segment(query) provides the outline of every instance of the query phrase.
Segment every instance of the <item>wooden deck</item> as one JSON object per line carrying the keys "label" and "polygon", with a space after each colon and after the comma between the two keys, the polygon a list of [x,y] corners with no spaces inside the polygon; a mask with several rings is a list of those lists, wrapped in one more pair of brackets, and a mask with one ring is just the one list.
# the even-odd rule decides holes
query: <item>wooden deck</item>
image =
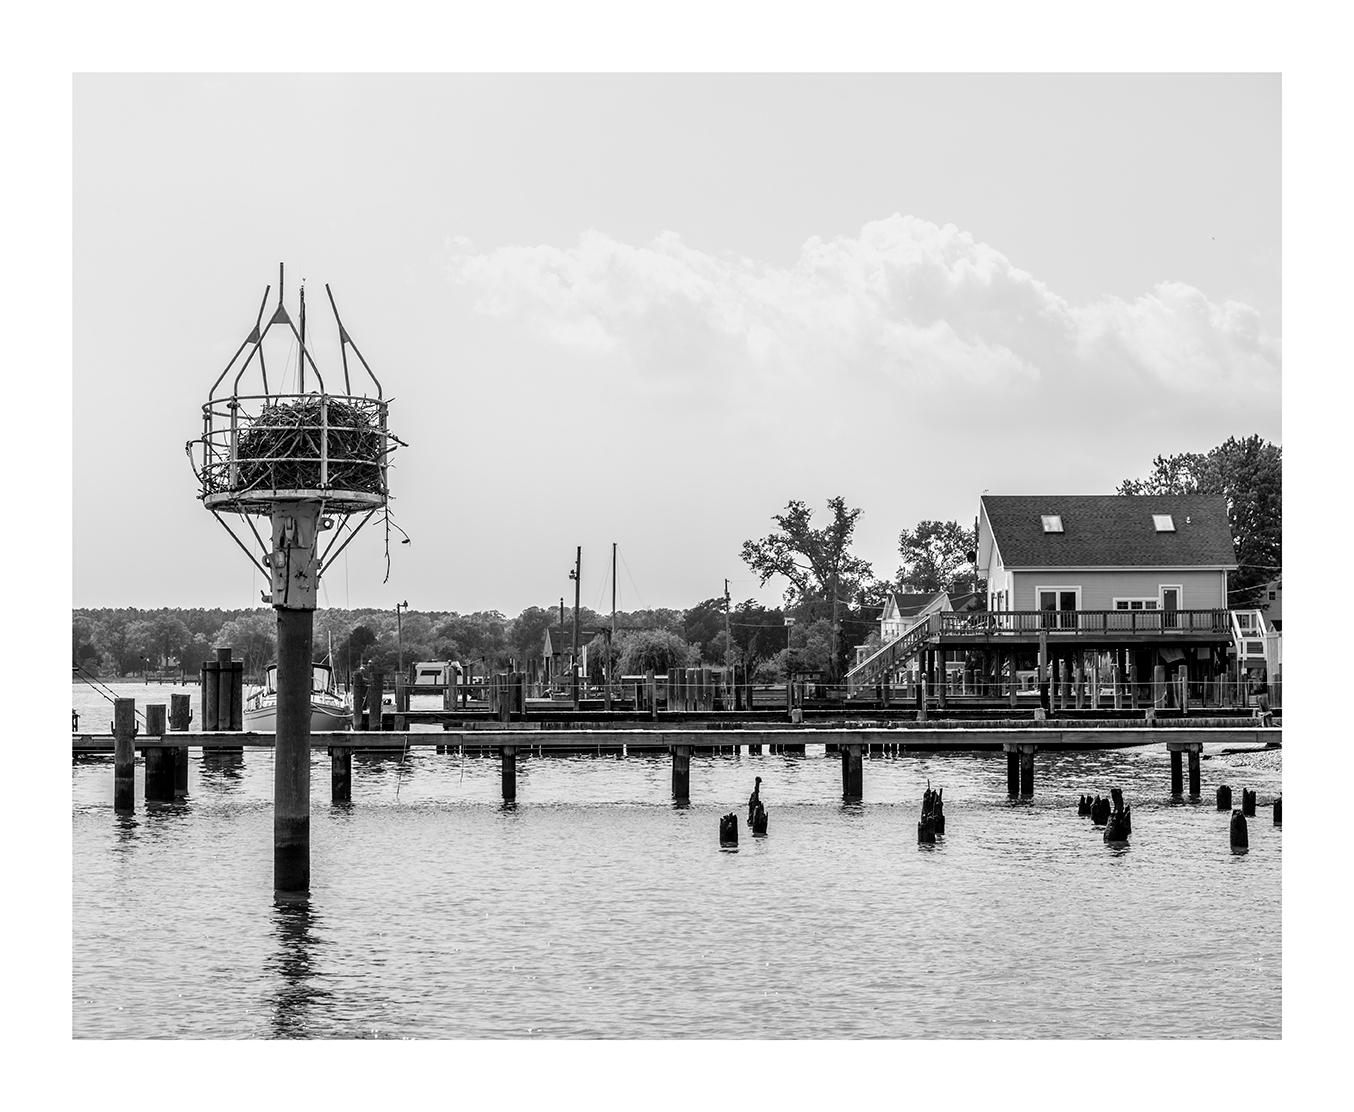
{"label": "wooden deck", "polygon": [[[681,745],[695,750],[767,745],[900,746],[910,750],[1001,750],[1012,745],[1034,745],[1041,750],[1113,749],[1173,743],[1191,743],[1262,746],[1282,742],[1282,727],[1081,725],[1054,722],[1041,726],[909,726],[900,728],[830,729],[811,728],[694,730],[529,730],[519,729],[419,732],[316,732],[311,735],[311,749],[402,752],[415,747],[513,748],[523,750],[668,750]],[[173,733],[158,737],[137,736],[133,746],[138,750],[214,747],[227,748],[273,748],[274,734],[254,732],[218,732],[214,733]],[[112,754],[114,745],[111,735],[73,735],[73,755]]]}

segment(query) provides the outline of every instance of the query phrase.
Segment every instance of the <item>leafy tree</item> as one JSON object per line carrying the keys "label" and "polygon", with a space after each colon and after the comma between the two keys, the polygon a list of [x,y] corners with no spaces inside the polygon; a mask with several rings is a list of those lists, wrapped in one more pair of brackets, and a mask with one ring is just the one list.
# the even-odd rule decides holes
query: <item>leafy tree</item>
{"label": "leafy tree", "polygon": [[1141,479],[1126,479],[1118,486],[1118,493],[1128,495],[1159,494],[1219,494],[1224,497],[1239,568],[1230,578],[1231,607],[1258,606],[1261,584],[1281,576],[1282,556],[1282,448],[1256,435],[1239,439],[1233,436],[1207,453],[1186,453],[1170,456],[1157,456],[1148,475]]}
{"label": "leafy tree", "polygon": [[812,526],[812,513],[802,501],[790,501],[784,513],[773,516],[780,530],[758,541],[744,541],[741,558],[759,575],[762,586],[775,575],[787,579],[786,602],[811,618],[832,615],[832,679],[838,678],[842,658],[839,619],[841,600],[855,596],[862,584],[873,578],[870,563],[850,554],[850,545],[861,509],[848,509],[841,495],[828,499],[831,523],[816,529]]}
{"label": "leafy tree", "polygon": [[699,663],[699,654],[678,634],[660,630],[636,630],[617,635],[620,673],[630,675],[641,674],[652,668],[656,672],[666,672],[671,668],[693,666]]}
{"label": "leafy tree", "polygon": [[546,608],[533,606],[525,608],[512,622],[507,637],[520,663],[539,658],[542,652],[546,629],[558,623],[558,616]]}
{"label": "leafy tree", "polygon": [[217,635],[216,645],[231,647],[235,656],[244,661],[246,673],[256,677],[260,676],[264,668],[276,659],[276,617],[272,609],[249,611],[224,624]]}
{"label": "leafy tree", "polygon": [[972,563],[968,554],[977,549],[974,529],[963,527],[955,521],[923,520],[913,530],[903,530],[899,536],[899,551],[903,561],[897,573],[897,590],[904,592],[927,593],[963,590],[971,580]]}
{"label": "leafy tree", "polygon": [[365,624],[359,624],[352,628],[343,647],[343,658],[350,674],[361,667],[378,641],[377,633]]}
{"label": "leafy tree", "polygon": [[701,659],[722,665],[724,661],[721,649],[717,651],[714,643],[717,637],[723,643],[725,616],[725,600],[721,597],[705,600],[686,610],[683,619],[681,634],[686,641],[699,646]]}
{"label": "leafy tree", "polygon": [[781,608],[767,608],[752,600],[748,600],[735,607],[730,617],[730,627],[733,639],[736,663],[754,675],[760,664],[771,659],[784,648],[786,635],[784,623],[785,613]]}

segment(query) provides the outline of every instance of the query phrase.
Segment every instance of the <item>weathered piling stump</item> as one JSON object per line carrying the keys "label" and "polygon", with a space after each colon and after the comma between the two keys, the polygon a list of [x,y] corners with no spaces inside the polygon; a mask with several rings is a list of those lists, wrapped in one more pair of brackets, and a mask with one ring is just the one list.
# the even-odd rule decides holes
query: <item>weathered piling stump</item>
{"label": "weathered piling stump", "polygon": [[681,804],[689,803],[690,787],[690,763],[691,745],[674,745],[672,749],[672,795],[674,802]]}
{"label": "weathered piling stump", "polygon": [[1256,812],[1256,792],[1243,787],[1242,792],[1242,812],[1247,817],[1254,817]]}
{"label": "weathered piling stump", "polygon": [[738,843],[738,826],[736,813],[728,813],[720,819],[719,838],[721,847],[730,846],[736,847]]}
{"label": "weathered piling stump", "polygon": [[515,746],[503,746],[500,751],[501,757],[501,776],[502,798],[505,803],[515,802],[517,782],[516,769],[516,756],[517,750]]}
{"label": "weathered piling stump", "polygon": [[936,835],[944,836],[945,824],[943,809],[943,789],[931,790],[929,783],[923,794],[922,809],[918,827],[919,842],[933,845]]}
{"label": "weathered piling stump", "polygon": [[934,818],[932,814],[927,811],[918,822],[918,844],[934,845],[936,841],[936,831]]}
{"label": "weathered piling stump", "polygon": [[[169,718],[171,732],[187,732],[192,719],[189,694],[176,693],[171,695],[170,713]],[[188,792],[189,753],[187,745],[177,747],[173,750],[174,776],[174,793],[176,797],[185,797]]]}
{"label": "weathered piling stump", "polygon": [[1097,794],[1091,808],[1091,817],[1094,825],[1103,826],[1108,823],[1111,813],[1111,805],[1109,800],[1103,798]]}
{"label": "weathered piling stump", "polygon": [[134,779],[135,757],[133,740],[137,732],[134,700],[129,698],[116,698],[114,702],[113,732],[114,736],[114,811],[120,813],[132,813],[135,807]]}
{"label": "weathered piling stump", "polygon": [[330,747],[328,751],[331,759],[331,803],[336,804],[351,803],[352,749],[346,745],[339,747]]}
{"label": "weathered piling stump", "polygon": [[1281,797],[1276,797],[1273,803],[1273,825],[1277,826],[1281,826]]}
{"label": "weathered piling stump", "polygon": [[748,825],[752,825],[757,808],[761,806],[760,793],[760,785],[762,781],[762,777],[756,776],[753,791],[750,795],[748,803]]}
{"label": "weathered piling stump", "polygon": [[1127,844],[1131,830],[1129,812],[1126,808],[1112,812],[1108,817],[1104,832],[1103,839],[1106,844]]}
{"label": "weathered piling stump", "polygon": [[1217,790],[1216,797],[1217,801],[1216,805],[1219,812],[1231,811],[1232,807],[1232,792],[1230,787],[1224,784],[1219,786]]}
{"label": "weathered piling stump", "polygon": [[1248,830],[1246,818],[1241,810],[1234,809],[1231,816],[1230,827],[1230,844],[1233,853],[1244,853],[1248,851]]}
{"label": "weathered piling stump", "polygon": [[1092,801],[1090,796],[1082,794],[1079,798],[1077,815],[1081,817],[1089,817],[1091,814],[1091,807]]}
{"label": "weathered piling stump", "polygon": [[768,818],[765,806],[759,800],[750,823],[751,829],[754,837],[761,837],[766,836],[768,828]]}

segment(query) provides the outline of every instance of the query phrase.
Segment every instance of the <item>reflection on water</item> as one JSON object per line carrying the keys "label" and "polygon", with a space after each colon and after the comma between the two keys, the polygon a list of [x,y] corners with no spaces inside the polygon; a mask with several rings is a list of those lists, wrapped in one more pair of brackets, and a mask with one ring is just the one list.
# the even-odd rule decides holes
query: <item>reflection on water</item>
{"label": "reflection on water", "polygon": [[314,934],[321,920],[313,911],[309,897],[275,897],[272,912],[273,935],[276,945],[266,964],[265,971],[274,985],[271,1030],[275,1038],[301,1038],[310,1036],[312,1016],[316,1007],[328,999],[331,993],[323,984],[323,971],[317,967],[315,950],[320,944]]}
{"label": "reflection on water", "polygon": [[[190,762],[191,805],[147,805],[139,779],[136,815],[113,816],[111,761],[73,764],[73,1029],[77,1037],[696,1037],[1279,1037],[1278,1009],[1241,1009],[1216,985],[1242,983],[1259,999],[1281,995],[1280,898],[1282,828],[1270,825],[1266,808],[1281,789],[1280,753],[1220,755],[1205,764],[1204,803],[1171,802],[1169,756],[1161,749],[1037,756],[1034,799],[1011,805],[1001,753],[872,758],[864,767],[864,801],[842,803],[840,760],[817,754],[692,757],[690,805],[671,803],[671,760],[665,753],[608,760],[519,756],[518,802],[502,804],[499,760],[410,751],[401,782],[398,754],[355,759],[350,806],[329,805],[329,755],[319,749],[312,762],[311,897],[272,905],[273,757],[265,750]],[[1129,847],[1108,846],[1077,801],[1122,786],[1134,820]],[[1216,812],[1212,796],[1220,783],[1259,790],[1248,855],[1231,855],[1228,813]],[[946,835],[919,848],[916,822],[926,784],[945,789]],[[771,819],[767,838],[749,837],[742,817],[755,774]],[[732,809],[741,817],[738,853],[719,848],[719,819]],[[749,983],[758,1022],[747,1024]]]}

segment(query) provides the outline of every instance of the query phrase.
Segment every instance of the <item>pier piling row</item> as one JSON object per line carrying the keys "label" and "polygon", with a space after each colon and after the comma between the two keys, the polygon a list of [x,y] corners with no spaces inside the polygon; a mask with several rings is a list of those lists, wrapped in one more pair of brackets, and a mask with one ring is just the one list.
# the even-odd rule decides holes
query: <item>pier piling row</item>
{"label": "pier piling row", "polygon": [[[1165,743],[1171,755],[1171,797],[1183,786],[1182,754],[1188,757],[1190,799],[1197,802],[1201,791],[1200,756],[1204,742],[1261,746],[1281,743],[1282,727],[1121,728],[1069,729],[1046,728],[780,729],[763,730],[578,730],[482,729],[443,732],[359,731],[312,732],[309,748],[325,748],[331,760],[331,797],[334,803],[351,803],[352,752],[400,753],[421,745],[443,752],[489,750],[501,758],[503,801],[515,802],[518,751],[542,753],[555,750],[614,753],[668,751],[672,757],[672,799],[679,803],[689,802],[692,752],[735,753],[745,745],[750,756],[763,752],[804,754],[807,744],[822,744],[842,759],[842,800],[853,803],[862,800],[865,753],[1003,750],[1006,756],[1008,798],[1029,800],[1034,794],[1034,756],[1036,749],[1051,751],[1128,748]],[[137,736],[134,700],[116,700],[113,735],[72,735],[73,755],[114,754],[115,810],[134,810],[134,753],[139,749],[147,756],[147,801],[169,801],[186,794],[187,751],[194,746],[212,754],[227,740],[238,750],[275,747],[275,734],[235,732],[200,733],[164,732],[163,707],[149,707],[147,732]],[[288,801],[285,826],[295,835],[308,825],[309,813],[300,813],[299,791]],[[286,778],[297,785],[310,766],[297,753],[289,760]],[[1224,788],[1219,788],[1219,806],[1222,810]]]}

